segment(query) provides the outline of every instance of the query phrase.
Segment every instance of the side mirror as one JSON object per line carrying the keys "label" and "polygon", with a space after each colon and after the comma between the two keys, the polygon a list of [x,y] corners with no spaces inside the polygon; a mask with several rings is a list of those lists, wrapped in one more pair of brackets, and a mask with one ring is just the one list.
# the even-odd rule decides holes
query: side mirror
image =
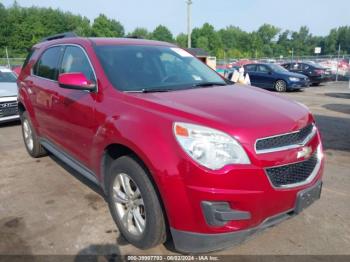
{"label": "side mirror", "polygon": [[85,75],[82,73],[79,72],[75,73],[66,73],[60,74],[58,78],[58,82],[60,87],[68,89],[83,90],[94,91],[96,88],[96,84],[87,79]]}

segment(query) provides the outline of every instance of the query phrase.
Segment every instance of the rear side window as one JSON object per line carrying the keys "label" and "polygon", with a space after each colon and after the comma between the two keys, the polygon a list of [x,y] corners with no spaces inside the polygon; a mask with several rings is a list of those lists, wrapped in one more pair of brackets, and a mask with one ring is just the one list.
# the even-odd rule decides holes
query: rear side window
{"label": "rear side window", "polygon": [[307,70],[311,67],[309,65],[305,64],[303,64],[302,67],[303,70]]}
{"label": "rear side window", "polygon": [[264,73],[268,73],[270,71],[268,67],[264,65],[258,65],[258,71]]}
{"label": "rear side window", "polygon": [[26,58],[22,66],[22,68],[25,68],[29,62],[30,60],[30,59],[35,51],[35,50],[33,47],[28,53]]}
{"label": "rear side window", "polygon": [[291,65],[291,69],[294,70],[301,70],[301,64],[295,63]]}
{"label": "rear side window", "polygon": [[255,72],[256,70],[256,65],[246,65],[245,67],[245,71],[250,72]]}
{"label": "rear side window", "polygon": [[284,64],[281,66],[288,70],[290,68],[290,64]]}
{"label": "rear side window", "polygon": [[41,77],[56,81],[58,76],[58,65],[62,49],[62,47],[52,47],[48,49],[42,54],[42,55],[40,59],[37,63],[34,69],[34,74],[40,77]]}
{"label": "rear side window", "polygon": [[87,79],[93,82],[97,82],[96,81],[93,70],[87,57],[83,50],[79,47],[75,46],[68,46],[67,48],[66,46],[64,57],[63,55],[62,63],[60,67],[60,73],[83,73]]}

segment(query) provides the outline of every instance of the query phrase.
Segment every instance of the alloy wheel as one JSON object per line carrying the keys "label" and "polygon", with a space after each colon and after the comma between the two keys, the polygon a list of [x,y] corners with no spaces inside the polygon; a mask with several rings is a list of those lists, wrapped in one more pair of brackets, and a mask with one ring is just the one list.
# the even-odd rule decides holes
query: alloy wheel
{"label": "alloy wheel", "polygon": [[133,235],[138,236],[142,235],[144,233],[146,224],[146,216],[144,202],[139,189],[136,184],[128,175],[124,173],[119,173],[116,177],[113,184],[113,198],[116,208],[117,213],[123,225],[127,231]]}
{"label": "alloy wheel", "polygon": [[28,120],[26,118],[23,122],[23,126],[24,140],[27,147],[30,151],[33,151],[34,146],[33,135],[31,128],[31,127]]}

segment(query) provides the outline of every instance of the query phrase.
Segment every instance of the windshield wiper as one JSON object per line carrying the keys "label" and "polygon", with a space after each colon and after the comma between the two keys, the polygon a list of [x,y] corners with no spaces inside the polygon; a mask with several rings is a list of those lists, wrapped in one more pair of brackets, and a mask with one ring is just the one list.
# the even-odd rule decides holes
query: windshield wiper
{"label": "windshield wiper", "polygon": [[194,87],[205,87],[220,86],[224,86],[228,85],[226,83],[218,82],[200,82],[202,83],[198,83],[191,86]]}
{"label": "windshield wiper", "polygon": [[157,88],[153,88],[149,89],[143,88],[145,89],[135,90],[129,90],[124,92],[131,93],[145,93],[162,92],[167,92],[175,90],[173,89]]}

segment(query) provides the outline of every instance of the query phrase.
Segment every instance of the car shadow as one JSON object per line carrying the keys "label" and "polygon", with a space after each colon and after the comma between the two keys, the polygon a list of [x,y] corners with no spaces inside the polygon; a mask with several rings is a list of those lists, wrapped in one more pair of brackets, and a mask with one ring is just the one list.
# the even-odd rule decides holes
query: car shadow
{"label": "car shadow", "polygon": [[350,132],[349,134],[350,126],[350,119],[346,118],[320,115],[315,115],[316,123],[319,129],[323,143],[324,149],[327,150],[327,149],[345,151],[350,152]]}
{"label": "car shadow", "polygon": [[2,123],[0,123],[0,128],[7,127],[11,127],[21,125],[21,121],[20,120],[16,120],[14,121]]}
{"label": "car shadow", "polygon": [[55,156],[53,154],[49,153],[49,157],[61,167],[74,177],[74,178],[78,180],[85,185],[98,194],[106,201],[106,196],[101,187],[85,177],[78,172],[74,169],[69,166],[65,163]]}
{"label": "car shadow", "polygon": [[323,95],[335,98],[348,99],[350,99],[350,93],[326,93]]}
{"label": "car shadow", "polygon": [[90,245],[87,247],[83,249],[75,256],[74,261],[75,262],[96,262],[105,261],[109,262],[120,261],[126,261],[126,256],[122,256],[120,250],[117,245],[110,244],[100,245],[96,245],[98,244],[94,245]]}

